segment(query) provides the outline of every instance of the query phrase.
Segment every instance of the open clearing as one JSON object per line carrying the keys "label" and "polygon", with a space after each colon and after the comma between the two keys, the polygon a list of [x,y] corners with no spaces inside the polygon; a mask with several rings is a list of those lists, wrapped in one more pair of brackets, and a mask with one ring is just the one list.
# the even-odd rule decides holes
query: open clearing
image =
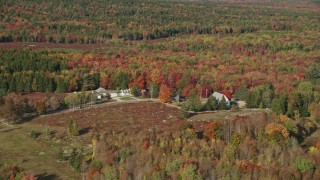
{"label": "open clearing", "polygon": [[41,116],[34,119],[29,123],[36,124],[48,125],[50,126],[67,127],[70,120],[76,120],[79,129],[89,129],[94,127],[99,131],[113,130],[116,131],[123,131],[135,129],[137,130],[146,128],[150,128],[154,127],[160,129],[164,129],[168,130],[171,128],[176,128],[177,124],[185,122],[180,116],[180,111],[178,108],[172,107],[162,103],[145,101],[143,102],[121,102],[104,107],[95,107],[93,108],[60,114],[55,114],[48,116]]}
{"label": "open clearing", "polygon": [[23,125],[19,125],[14,129],[6,131],[0,132],[0,163],[4,164],[13,165],[17,165],[25,169],[25,173],[36,175],[40,180],[42,179],[46,180],[51,179],[80,179],[79,174],[72,170],[69,164],[62,162],[57,161],[57,156],[59,148],[65,146],[62,142],[58,143],[54,142],[50,140],[47,141],[43,139],[32,139],[26,134],[32,130],[44,131],[38,127],[24,124]]}

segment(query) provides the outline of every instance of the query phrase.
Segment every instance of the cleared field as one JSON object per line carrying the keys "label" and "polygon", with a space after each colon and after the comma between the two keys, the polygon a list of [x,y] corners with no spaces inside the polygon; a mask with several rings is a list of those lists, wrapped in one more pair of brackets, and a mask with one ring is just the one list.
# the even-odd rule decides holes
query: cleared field
{"label": "cleared field", "polygon": [[40,124],[44,125],[47,124],[50,126],[67,127],[70,120],[75,120],[80,129],[86,129],[95,128],[99,131],[111,130],[118,131],[136,130],[155,127],[155,128],[164,129],[178,128],[180,123],[187,122],[180,117],[180,110],[176,108],[166,105],[162,103],[154,102],[125,102],[113,104],[105,107],[99,107],[82,110],[60,114],[38,117],[29,122],[35,124]]}
{"label": "cleared field", "polygon": [[39,179],[80,179],[79,174],[74,171],[67,163],[59,162],[57,160],[58,149],[66,144],[53,142],[54,141],[37,140],[30,138],[27,134],[31,129],[34,130],[41,131],[41,127],[32,126],[24,124],[12,130],[4,132],[0,132],[0,163],[4,164],[13,165],[17,165],[20,167],[24,168],[26,173],[35,175]]}

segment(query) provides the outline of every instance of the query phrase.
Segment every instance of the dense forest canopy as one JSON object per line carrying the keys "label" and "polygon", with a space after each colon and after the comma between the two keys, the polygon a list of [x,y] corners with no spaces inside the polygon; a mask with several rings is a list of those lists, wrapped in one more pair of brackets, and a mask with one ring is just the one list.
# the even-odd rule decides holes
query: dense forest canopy
{"label": "dense forest canopy", "polygon": [[[99,86],[110,89],[122,89],[136,86],[140,89],[148,89],[150,84],[165,85],[177,93],[187,95],[191,89],[208,89],[235,93],[241,85],[251,89],[267,83],[272,83],[276,95],[285,92],[294,92],[302,81],[310,81],[315,85],[319,84],[320,15],[319,6],[316,1],[301,2],[293,0],[281,1],[243,1],[239,2],[225,1],[149,1],[145,0],[133,1],[105,1],[101,0],[89,1],[72,1],[59,0],[47,2],[37,1],[1,1],[1,7],[0,42],[33,42],[75,44],[92,44],[92,48],[75,50],[57,49],[45,49],[37,50],[33,49],[34,44],[30,48],[13,50],[5,48],[0,50],[0,96],[12,92],[65,92],[95,89]],[[314,90],[319,89],[316,85]]]}
{"label": "dense forest canopy", "polygon": [[[28,136],[40,143],[54,143],[53,147],[65,145],[73,150],[59,149],[59,161],[68,162],[76,172],[86,174],[87,179],[178,179],[320,179],[320,149],[319,132],[320,116],[320,0],[314,0],[106,0],[55,0],[46,2],[41,0],[0,0],[0,122],[21,123],[21,128],[15,128],[2,133],[23,133],[23,137]],[[110,96],[99,102],[92,91],[100,87],[117,92],[130,87],[133,96],[151,97],[151,101],[158,97],[160,102],[148,102],[144,98],[124,97],[118,105],[115,97],[110,104]],[[24,177],[19,168],[0,162],[0,179]],[[214,90],[233,97],[232,106],[227,106],[226,97],[219,100],[212,96]],[[45,123],[46,133],[32,131],[25,133],[24,125],[33,126],[43,130]],[[164,103],[172,101],[173,97],[184,98],[186,102],[176,102],[167,107]],[[235,101],[246,101],[246,108],[240,110]],[[45,153],[37,149],[31,153],[43,158]],[[19,164],[32,162],[31,158],[25,159],[19,157]],[[56,132],[49,132],[48,126],[53,129],[60,125]],[[73,146],[78,143],[82,146],[77,149]],[[208,112],[196,114],[199,110]],[[47,149],[51,146],[40,144]],[[26,119],[33,122],[23,123]],[[198,115],[198,121],[193,119]]]}
{"label": "dense forest canopy", "polygon": [[195,2],[173,1],[123,1],[103,0],[87,1],[83,0],[77,1],[73,1],[59,0],[47,2],[39,1],[17,1],[10,0],[0,2],[1,6],[0,42],[44,42],[67,43],[103,43],[110,39],[121,38],[129,40],[156,39],[183,34],[236,34],[248,33],[267,30],[303,32],[308,31],[316,31],[320,29],[319,16],[319,7],[309,3],[294,1],[267,1],[266,3],[254,2],[247,3],[221,2]]}

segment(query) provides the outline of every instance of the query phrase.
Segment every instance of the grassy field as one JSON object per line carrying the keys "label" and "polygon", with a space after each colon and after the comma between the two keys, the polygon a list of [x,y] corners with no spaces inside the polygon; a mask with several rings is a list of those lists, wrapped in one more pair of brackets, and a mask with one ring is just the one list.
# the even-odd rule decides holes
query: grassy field
{"label": "grassy field", "polygon": [[32,130],[39,132],[44,132],[44,128],[41,128],[41,126],[35,126],[23,124],[18,126],[17,128],[6,132],[0,132],[0,163],[10,165],[17,165],[25,169],[26,173],[36,175],[40,179],[80,179],[80,175],[73,170],[70,165],[66,163],[58,161],[58,152],[60,148],[65,146],[65,142],[48,140],[42,139],[34,139],[28,136],[28,132]]}

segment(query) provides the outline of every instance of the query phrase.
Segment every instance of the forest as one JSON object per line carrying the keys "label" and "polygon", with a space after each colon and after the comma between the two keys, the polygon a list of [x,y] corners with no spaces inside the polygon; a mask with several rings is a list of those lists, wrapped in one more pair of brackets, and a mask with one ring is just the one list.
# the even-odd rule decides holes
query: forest
{"label": "forest", "polygon": [[[297,0],[259,0],[255,1],[217,0],[198,1],[193,0],[57,0],[48,2],[23,0],[0,1],[0,132],[2,119],[27,131],[30,125],[36,129],[28,132],[28,139],[48,143],[58,140],[72,144],[78,141],[84,143],[67,154],[59,151],[57,159],[68,164],[76,174],[85,173],[88,179],[244,179],[318,179],[320,175],[320,41],[320,2],[316,0],[301,1]],[[86,93],[99,88],[118,91],[129,88],[136,99],[154,99],[159,103],[177,106],[178,110],[162,110],[139,117],[147,123],[154,119],[149,117],[159,113],[165,115],[174,111],[175,120],[162,119],[149,127],[130,124],[136,128],[117,131],[124,118],[133,123],[137,114],[130,110],[136,110],[143,115],[149,113],[138,108],[143,102],[135,106],[120,106],[120,110],[128,108],[128,115],[119,118],[119,125],[103,124],[109,117],[93,116],[89,127],[81,117],[76,118],[72,111],[61,117],[63,125],[51,121],[59,111],[68,111],[70,107],[79,106],[77,111],[95,114],[100,110],[83,109],[81,105],[92,103],[94,98]],[[0,157],[0,179],[19,178],[28,178],[30,174],[18,166],[7,166]],[[246,101],[246,109],[240,109],[235,102],[229,107],[210,96],[215,91],[230,95],[237,101]],[[213,112],[210,121],[192,121],[192,115]],[[43,133],[43,118],[50,117],[44,123],[59,132],[63,129],[62,135]],[[218,119],[214,114],[221,111],[227,116],[243,112],[244,116],[236,115],[231,119]],[[188,98],[184,103],[172,103],[175,95]],[[163,121],[173,123],[162,128],[156,124]],[[116,110],[105,108],[106,112],[116,117]],[[89,143],[92,148],[89,154],[82,151]],[[252,114],[245,114],[247,110],[258,111]],[[79,133],[87,127],[88,133]],[[108,130],[102,129],[98,126],[107,126]]]}
{"label": "forest", "polygon": [[0,38],[0,42],[43,42],[66,43],[105,43],[110,39],[120,38],[127,40],[146,40],[164,38],[184,34],[224,34],[233,35],[271,30],[278,31],[294,31],[298,32],[315,31],[320,28],[318,17],[319,7],[315,6],[315,2],[310,0],[306,3],[293,0],[281,1],[284,6],[289,7],[281,10],[277,8],[279,1],[273,1],[250,3],[220,2],[210,3],[198,1],[192,2],[177,1],[139,0],[96,0],[92,1],[80,0],[61,0],[46,2],[38,1],[10,0],[0,2],[1,11]]}

